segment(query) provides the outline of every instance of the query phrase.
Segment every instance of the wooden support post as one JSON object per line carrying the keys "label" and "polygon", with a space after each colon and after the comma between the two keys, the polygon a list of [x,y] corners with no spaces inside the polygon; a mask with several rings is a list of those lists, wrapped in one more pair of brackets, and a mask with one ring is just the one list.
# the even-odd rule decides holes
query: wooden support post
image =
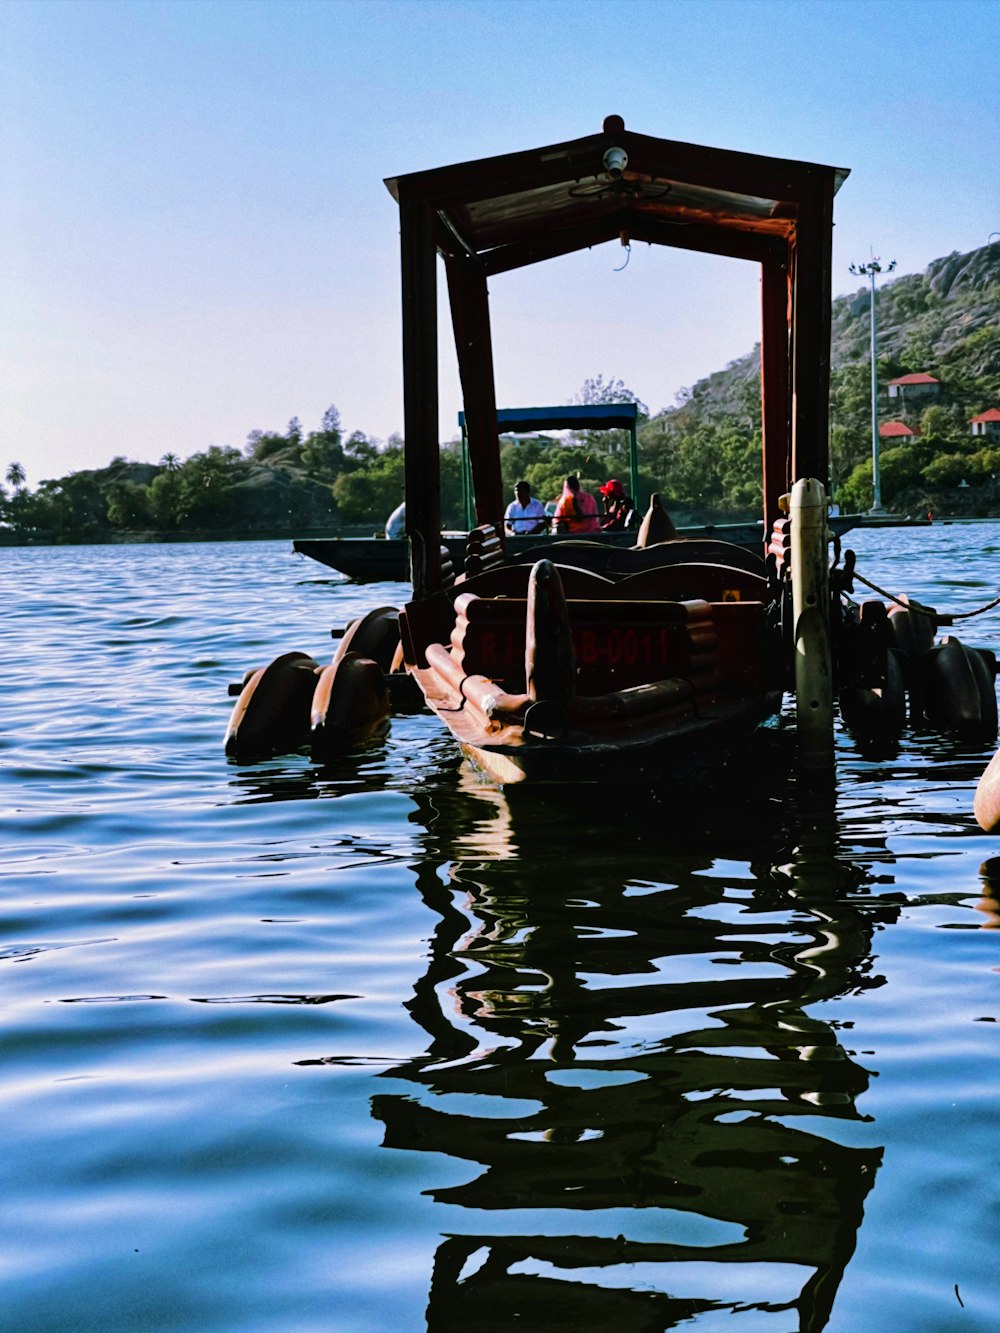
{"label": "wooden support post", "polygon": [[834,762],[833,718],[833,689],[828,560],[827,501],[824,487],[816,479],[800,478],[794,482],[791,494],[792,580],[795,658],[796,719],[800,760],[804,770],[828,770]]}
{"label": "wooden support post", "polygon": [[440,587],[440,464],[438,430],[436,259],[433,212],[422,200],[400,192],[402,299],[406,530],[410,545],[411,575],[415,600],[430,594]]}
{"label": "wooden support post", "polygon": [[769,540],[774,523],[779,516],[777,501],[790,487],[791,444],[789,402],[790,290],[789,259],[787,255],[782,261],[768,260],[761,265],[762,290],[761,392],[762,396],[763,472],[763,509],[765,546]]}
{"label": "wooden support post", "polygon": [[463,394],[467,438],[476,520],[477,524],[492,523],[502,536],[504,501],[500,466],[496,403],[486,274],[479,262],[465,253],[446,257],[446,267],[458,364]]}
{"label": "wooden support post", "polygon": [[793,300],[792,391],[792,481],[802,477],[815,477],[826,488],[829,483],[829,405],[833,183],[831,179],[821,192],[815,192],[801,205],[795,239]]}

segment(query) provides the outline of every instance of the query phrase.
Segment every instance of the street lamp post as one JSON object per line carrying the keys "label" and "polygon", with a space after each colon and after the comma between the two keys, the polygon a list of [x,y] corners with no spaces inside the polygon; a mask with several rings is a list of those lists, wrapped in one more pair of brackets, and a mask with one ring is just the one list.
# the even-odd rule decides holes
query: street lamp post
{"label": "street lamp post", "polygon": [[871,514],[880,514],[884,512],[881,499],[878,423],[877,348],[875,300],[875,285],[876,275],[883,272],[890,273],[896,266],[896,260],[892,260],[883,268],[878,257],[872,257],[868,263],[851,263],[848,270],[853,274],[870,278],[870,330],[871,352],[871,417],[872,439],[873,502]]}

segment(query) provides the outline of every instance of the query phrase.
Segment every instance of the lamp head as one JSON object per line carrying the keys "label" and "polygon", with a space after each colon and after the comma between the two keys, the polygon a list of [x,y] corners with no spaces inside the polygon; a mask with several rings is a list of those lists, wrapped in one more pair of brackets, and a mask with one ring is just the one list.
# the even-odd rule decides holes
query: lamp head
{"label": "lamp head", "polygon": [[603,163],[607,177],[613,181],[621,179],[628,162],[628,155],[624,148],[612,146],[606,150],[603,157]]}

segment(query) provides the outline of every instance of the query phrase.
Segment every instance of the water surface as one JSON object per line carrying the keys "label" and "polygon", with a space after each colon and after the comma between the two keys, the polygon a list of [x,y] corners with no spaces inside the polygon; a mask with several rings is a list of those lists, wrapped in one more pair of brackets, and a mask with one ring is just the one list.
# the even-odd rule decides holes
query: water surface
{"label": "water surface", "polygon": [[[872,753],[839,732],[836,803],[811,804],[781,775],[782,733],[773,735],[765,762],[728,770],[706,798],[602,786],[507,797],[477,780],[430,716],[398,716],[384,740],[325,769],[298,755],[238,766],[222,755],[230,682],[289,648],[330,655],[329,628],[406,595],[402,585],[353,586],[275,543],[0,550],[4,611],[2,982],[0,1328],[42,1330],[670,1329],[996,1329],[999,888],[983,865],[1000,850],[972,821],[972,792],[992,749],[912,732],[892,753]],[[996,596],[1000,524],[851,533],[861,570],[881,586],[960,613]],[[955,629],[969,643],[1000,649],[996,611]]]}

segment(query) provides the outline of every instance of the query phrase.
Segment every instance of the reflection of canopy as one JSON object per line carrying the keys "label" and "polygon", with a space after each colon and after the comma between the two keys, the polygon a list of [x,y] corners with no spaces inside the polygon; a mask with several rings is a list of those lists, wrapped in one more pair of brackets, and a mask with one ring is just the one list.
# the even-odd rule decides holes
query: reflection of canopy
{"label": "reflection of canopy", "polygon": [[[510,1327],[516,1311],[525,1326],[667,1328],[702,1309],[753,1310],[744,1290],[752,1266],[768,1267],[768,1309],[798,1307],[800,1328],[819,1331],[827,1321],[881,1157],[881,1149],[843,1146],[822,1134],[823,1118],[858,1119],[855,1103],[869,1076],[840,1046],[835,1030],[805,1012],[811,1002],[879,983],[868,972],[873,911],[841,903],[811,878],[812,910],[788,898],[769,872],[748,887],[708,873],[713,859],[670,850],[655,837],[637,845],[614,837],[619,812],[574,809],[569,819],[587,830],[594,852],[575,864],[572,883],[564,879],[553,810],[514,812],[502,794],[484,788],[467,806],[440,809],[435,834],[451,834],[421,869],[421,890],[439,918],[427,974],[417,983],[409,1011],[432,1038],[431,1053],[385,1071],[411,1085],[407,1096],[386,1093],[372,1101],[388,1147],[437,1153],[481,1167],[470,1179],[428,1191],[440,1203],[458,1206],[435,1265],[428,1314],[429,1327]],[[478,1213],[537,1210],[538,1228],[501,1220],[492,1231],[459,1235],[469,1208]],[[622,1210],[661,1209],[669,1234],[622,1236]],[[631,1290],[633,1264],[645,1264],[645,1291]],[[684,1302],[664,1293],[682,1288],[696,1293]],[[770,1299],[780,1271],[787,1286]]]}

